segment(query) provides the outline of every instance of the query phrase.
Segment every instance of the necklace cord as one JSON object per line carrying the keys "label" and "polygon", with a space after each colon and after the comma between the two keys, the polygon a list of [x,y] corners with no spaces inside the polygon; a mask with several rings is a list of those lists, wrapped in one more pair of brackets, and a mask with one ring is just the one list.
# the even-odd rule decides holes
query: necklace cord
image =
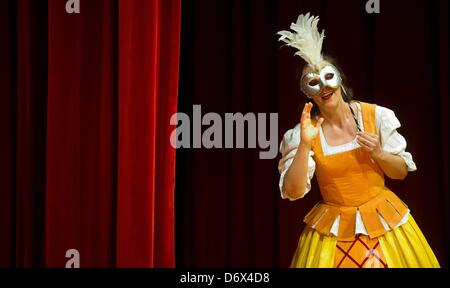
{"label": "necklace cord", "polygon": [[348,104],[354,119],[357,127],[357,131],[360,132],[361,132],[361,130],[356,116],[353,109],[350,104],[349,102]]}

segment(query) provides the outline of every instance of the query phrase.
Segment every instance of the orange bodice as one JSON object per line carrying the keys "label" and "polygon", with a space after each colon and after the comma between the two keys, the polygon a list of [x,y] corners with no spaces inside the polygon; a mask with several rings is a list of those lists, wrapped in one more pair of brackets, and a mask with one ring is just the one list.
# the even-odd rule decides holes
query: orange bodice
{"label": "orange bodice", "polygon": [[[332,155],[324,156],[322,149],[320,134],[312,143],[316,165],[316,175],[323,200],[312,209],[303,220],[307,225],[326,235],[330,235],[330,230],[336,218],[340,215],[338,234],[338,240],[343,241],[352,241],[355,237],[356,212],[359,211],[365,227],[371,238],[383,235],[386,231],[380,220],[379,215],[394,229],[408,211],[407,206],[391,191],[385,185],[383,172],[367,152],[360,148]],[[361,102],[362,115],[365,132],[376,134],[375,105]]]}

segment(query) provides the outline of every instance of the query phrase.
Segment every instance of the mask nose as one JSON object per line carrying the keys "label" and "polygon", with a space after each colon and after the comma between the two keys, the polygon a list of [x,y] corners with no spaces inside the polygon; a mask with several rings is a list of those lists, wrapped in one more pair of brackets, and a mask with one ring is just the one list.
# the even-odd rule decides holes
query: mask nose
{"label": "mask nose", "polygon": [[320,81],[319,85],[318,83],[319,87],[319,91],[322,92],[327,85],[327,84],[322,81]]}

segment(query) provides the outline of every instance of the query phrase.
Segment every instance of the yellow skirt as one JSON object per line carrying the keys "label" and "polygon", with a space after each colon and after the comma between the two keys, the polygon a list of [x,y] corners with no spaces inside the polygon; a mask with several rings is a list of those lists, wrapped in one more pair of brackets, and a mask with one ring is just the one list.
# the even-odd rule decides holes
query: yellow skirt
{"label": "yellow skirt", "polygon": [[300,237],[299,242],[291,263],[291,268],[317,268],[356,267],[420,268],[440,268],[439,264],[432,250],[426,240],[424,236],[411,215],[409,215],[408,222],[394,229],[375,239],[371,239],[363,235],[357,238],[354,242],[344,243],[338,241],[336,237],[323,235],[315,230],[308,227],[304,230]]}

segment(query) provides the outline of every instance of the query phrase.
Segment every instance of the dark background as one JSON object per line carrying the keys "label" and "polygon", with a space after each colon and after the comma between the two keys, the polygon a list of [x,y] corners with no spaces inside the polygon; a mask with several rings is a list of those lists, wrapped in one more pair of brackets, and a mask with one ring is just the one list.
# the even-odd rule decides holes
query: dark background
{"label": "dark background", "polygon": [[[332,56],[345,73],[357,100],[375,103],[393,109],[403,126],[399,131],[408,140],[407,150],[412,153],[418,169],[403,181],[387,181],[387,185],[405,201],[437,256],[442,266],[448,266],[449,215],[448,154],[448,1],[393,1],[381,0],[381,14],[367,14],[365,10],[366,1],[299,1],[185,0],[182,4],[182,29],[179,110],[192,115],[192,105],[201,103],[203,116],[206,112],[279,113],[279,138],[297,123],[305,99],[300,94],[296,76],[301,60],[293,57],[294,51],[288,48],[280,49],[275,32],[287,29],[300,13],[310,12],[320,16],[319,29],[325,29],[324,53]],[[176,254],[178,267],[285,267],[289,264],[304,225],[301,220],[321,197],[315,182],[312,190],[304,199],[294,202],[280,199],[278,186],[277,160],[258,160],[258,149],[207,150],[203,148],[177,151],[176,200]]]}

